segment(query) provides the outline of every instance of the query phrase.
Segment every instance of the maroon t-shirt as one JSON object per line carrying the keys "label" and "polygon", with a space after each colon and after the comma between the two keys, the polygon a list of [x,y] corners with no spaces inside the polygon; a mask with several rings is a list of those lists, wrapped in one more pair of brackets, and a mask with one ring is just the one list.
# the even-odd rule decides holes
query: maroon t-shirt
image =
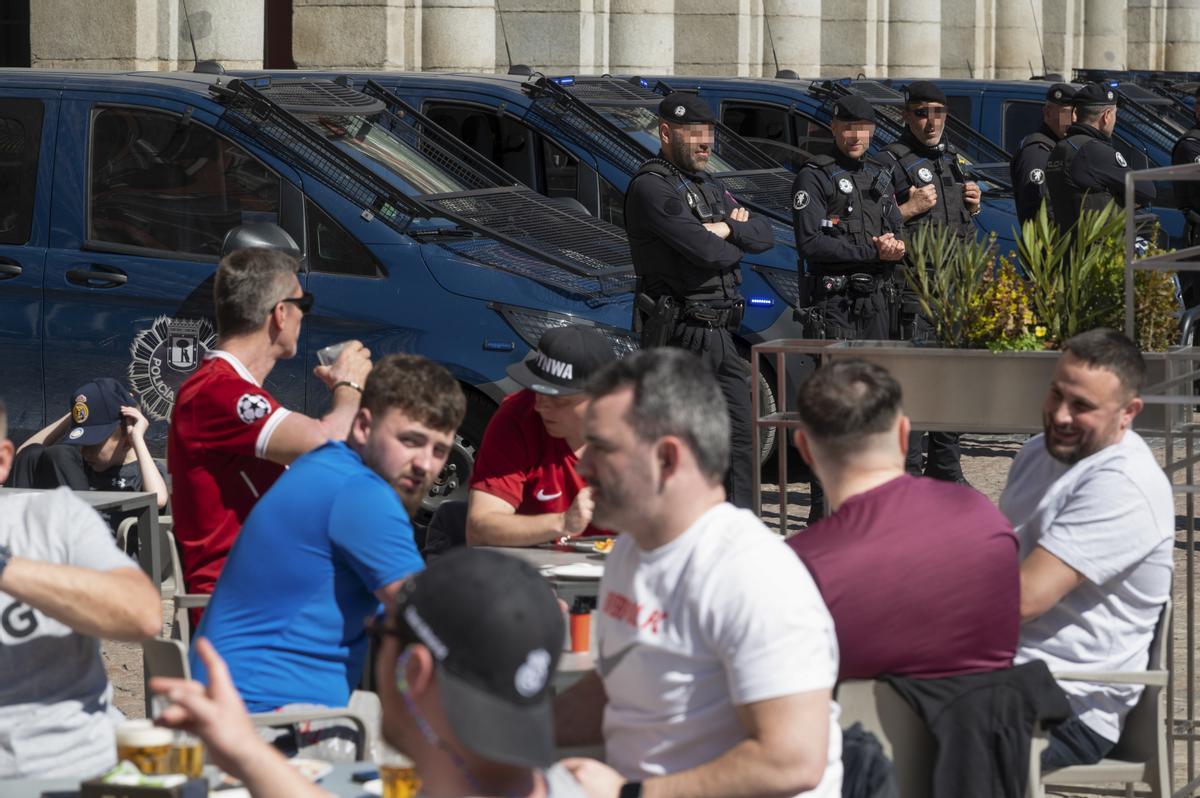
{"label": "maroon t-shirt", "polygon": [[995,670],[1011,666],[1019,635],[1019,575],[1018,542],[1008,521],[986,497],[969,487],[904,475],[846,501],[837,512],[787,540],[810,571],[833,617],[840,651],[840,680],[876,678],[885,674],[932,678]]}

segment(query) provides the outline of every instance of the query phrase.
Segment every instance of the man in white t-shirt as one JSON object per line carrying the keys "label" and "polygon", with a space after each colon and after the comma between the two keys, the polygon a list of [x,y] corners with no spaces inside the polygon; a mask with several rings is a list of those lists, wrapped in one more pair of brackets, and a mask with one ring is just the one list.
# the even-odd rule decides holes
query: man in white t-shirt
{"label": "man in white t-shirt", "polygon": [[[1152,451],[1130,425],[1144,404],[1138,395],[1146,367],[1135,344],[1118,332],[1099,328],[1067,340],[1054,374],[1044,408],[1044,434],[1029,440],[1015,458],[999,506],[1016,529],[1021,545],[1021,635],[1015,662],[1043,659],[1053,671],[1140,671],[1147,667],[1149,645],[1171,586],[1174,506],[1171,488]],[[1125,716],[1140,697],[1141,686],[1063,681],[1075,717],[1053,730],[1041,766],[1046,770],[1099,761],[1116,743]]]}
{"label": "man in white t-shirt", "polygon": [[596,523],[621,533],[606,564],[596,617],[597,669],[561,696],[556,706],[559,745],[605,745],[607,765],[588,759],[565,760],[592,798],[755,795],[840,797],[841,741],[832,689],[837,677],[837,644],[830,616],[805,566],[753,514],[727,504],[722,482],[729,455],[728,417],[717,381],[695,356],[672,347],[645,350],[607,367],[588,384],[592,399],[585,417],[586,444],[579,470],[593,490]]}

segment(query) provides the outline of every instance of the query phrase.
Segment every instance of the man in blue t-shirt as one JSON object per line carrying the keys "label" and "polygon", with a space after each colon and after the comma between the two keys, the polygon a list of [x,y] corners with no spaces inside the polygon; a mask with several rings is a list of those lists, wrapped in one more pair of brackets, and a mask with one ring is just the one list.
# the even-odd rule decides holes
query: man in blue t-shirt
{"label": "man in blue t-shirt", "polygon": [[[366,382],[359,410],[345,442],[331,441],[296,460],[252,509],[232,550],[198,631],[220,651],[250,711],[259,712],[296,704],[345,706],[361,676],[369,643],[362,623],[382,608],[391,609],[403,580],[424,568],[414,541],[410,518],[446,461],[465,410],[465,398],[456,380],[443,367],[416,355],[392,355],[376,363]],[[196,679],[207,681],[203,663],[193,654],[190,667]]]}

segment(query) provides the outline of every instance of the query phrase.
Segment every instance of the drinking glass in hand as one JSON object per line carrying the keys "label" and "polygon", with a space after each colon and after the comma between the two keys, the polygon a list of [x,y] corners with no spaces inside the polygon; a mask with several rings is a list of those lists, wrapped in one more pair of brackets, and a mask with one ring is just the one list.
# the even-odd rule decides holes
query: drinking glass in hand
{"label": "drinking glass in hand", "polygon": [[338,343],[332,344],[321,349],[317,353],[318,361],[321,366],[329,366],[333,364],[344,349],[351,341],[343,341]]}

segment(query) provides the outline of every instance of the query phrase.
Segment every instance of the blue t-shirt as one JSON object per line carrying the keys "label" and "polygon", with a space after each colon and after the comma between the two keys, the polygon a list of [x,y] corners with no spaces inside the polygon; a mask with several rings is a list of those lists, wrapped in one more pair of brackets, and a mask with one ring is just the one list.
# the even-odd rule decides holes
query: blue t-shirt
{"label": "blue t-shirt", "polygon": [[[361,457],[342,442],[331,442],[297,459],[254,506],[233,546],[196,635],[207,637],[227,663],[235,684],[250,711],[262,713],[293,702],[344,707],[361,677],[368,644],[363,622],[381,607],[373,591],[420,571],[424,566],[415,544],[411,522],[395,490],[362,462]],[[193,652],[189,659],[193,677],[206,683],[206,671]]]}

